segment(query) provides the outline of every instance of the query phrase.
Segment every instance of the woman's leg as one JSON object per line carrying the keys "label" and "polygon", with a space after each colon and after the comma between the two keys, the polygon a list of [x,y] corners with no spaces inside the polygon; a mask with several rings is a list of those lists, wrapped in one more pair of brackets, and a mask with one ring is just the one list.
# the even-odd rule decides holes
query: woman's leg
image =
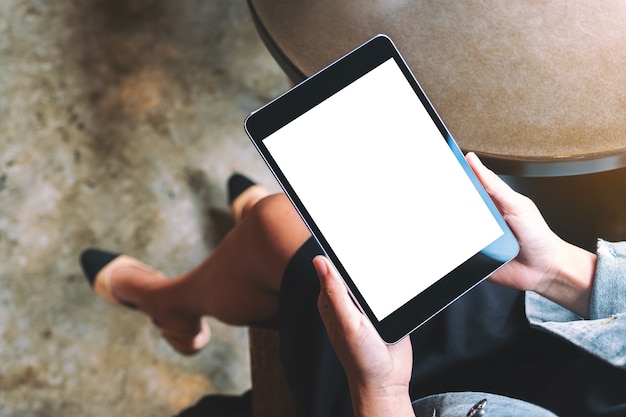
{"label": "woman's leg", "polygon": [[199,327],[201,316],[212,316],[228,324],[239,325],[265,321],[276,317],[278,309],[278,297],[283,273],[290,259],[302,244],[310,237],[310,233],[284,194],[275,194],[246,204],[241,219],[215,250],[199,266],[177,277],[170,279],[144,271],[124,267],[114,270],[111,281],[112,291],[118,300],[133,304],[153,319],[161,328],[174,333],[193,334]]}

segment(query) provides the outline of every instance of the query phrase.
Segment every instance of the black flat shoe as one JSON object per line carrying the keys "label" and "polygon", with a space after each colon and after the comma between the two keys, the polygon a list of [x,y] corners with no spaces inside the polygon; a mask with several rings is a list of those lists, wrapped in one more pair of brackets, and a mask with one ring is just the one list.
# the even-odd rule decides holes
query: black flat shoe
{"label": "black flat shoe", "polygon": [[228,202],[230,206],[234,201],[238,197],[245,191],[252,186],[256,185],[256,183],[247,177],[238,173],[234,173],[228,180],[227,186],[228,192]]}
{"label": "black flat shoe", "polygon": [[[98,296],[111,304],[136,309],[134,305],[116,297],[112,290],[112,276],[115,271],[121,268],[132,268],[151,275],[165,279],[162,273],[146,265],[134,258],[121,254],[91,248],[82,252],[80,259],[81,265],[88,281]],[[202,317],[199,331],[194,334],[182,334],[170,331],[162,327],[154,320],[152,321],[159,329],[163,336],[174,349],[180,353],[186,355],[195,354],[208,344],[211,332],[207,321]]]}
{"label": "black flat shoe", "polygon": [[227,186],[230,209],[236,224],[241,221],[243,211],[249,206],[255,203],[269,194],[267,190],[242,174],[236,173],[229,178]]}
{"label": "black flat shoe", "polygon": [[120,254],[97,249],[90,248],[82,252],[80,258],[81,267],[90,285],[94,288],[94,283],[97,275],[104,267],[120,255]]}

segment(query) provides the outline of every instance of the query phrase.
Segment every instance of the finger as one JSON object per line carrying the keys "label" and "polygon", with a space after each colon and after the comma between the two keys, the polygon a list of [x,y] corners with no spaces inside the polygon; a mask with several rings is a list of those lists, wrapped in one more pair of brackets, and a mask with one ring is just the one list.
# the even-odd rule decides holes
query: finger
{"label": "finger", "polygon": [[516,192],[497,175],[492,171],[483,165],[483,164],[475,153],[470,152],[466,155],[466,159],[483,186],[494,202],[502,214],[517,214],[519,206],[525,204],[526,197]]}
{"label": "finger", "polygon": [[314,258],[313,263],[320,280],[320,295],[318,299],[318,307],[325,324],[332,324],[331,321],[336,321],[338,326],[345,328],[356,320],[360,319],[361,314],[352,301],[344,284],[326,257],[322,256],[318,256]]}

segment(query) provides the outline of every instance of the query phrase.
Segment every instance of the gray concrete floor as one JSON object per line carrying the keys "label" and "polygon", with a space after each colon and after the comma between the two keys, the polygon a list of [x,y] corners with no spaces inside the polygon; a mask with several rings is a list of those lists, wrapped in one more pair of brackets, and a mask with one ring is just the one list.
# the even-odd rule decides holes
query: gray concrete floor
{"label": "gray concrete floor", "polygon": [[177,356],[143,315],[107,305],[92,293],[80,271],[77,254],[85,247],[94,245],[131,254],[172,276],[193,267],[209,253],[230,226],[224,183],[231,171],[247,172],[272,189],[277,186],[243,131],[244,116],[287,88],[287,80],[258,39],[244,0],[109,0],[79,1],[7,0],[0,2],[0,416],[165,416],[174,414],[211,392],[241,393],[250,386],[246,328],[232,328],[212,322],[214,338],[208,348],[193,358]]}

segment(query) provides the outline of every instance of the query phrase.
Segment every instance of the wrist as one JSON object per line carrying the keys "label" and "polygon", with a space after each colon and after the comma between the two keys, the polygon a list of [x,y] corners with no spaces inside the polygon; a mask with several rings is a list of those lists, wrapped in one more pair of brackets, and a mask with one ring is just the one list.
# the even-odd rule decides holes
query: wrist
{"label": "wrist", "polygon": [[412,405],[408,390],[408,385],[399,385],[373,388],[359,387],[354,387],[350,384],[351,390],[351,394],[355,416],[362,417],[369,417],[393,415],[395,417],[414,416]]}
{"label": "wrist", "polygon": [[578,315],[585,318],[589,317],[589,307],[592,289],[595,276],[595,272],[597,261],[597,255],[566,242],[562,241],[560,253],[558,257],[557,268],[551,275],[545,285],[535,291],[545,297],[568,309]]}

